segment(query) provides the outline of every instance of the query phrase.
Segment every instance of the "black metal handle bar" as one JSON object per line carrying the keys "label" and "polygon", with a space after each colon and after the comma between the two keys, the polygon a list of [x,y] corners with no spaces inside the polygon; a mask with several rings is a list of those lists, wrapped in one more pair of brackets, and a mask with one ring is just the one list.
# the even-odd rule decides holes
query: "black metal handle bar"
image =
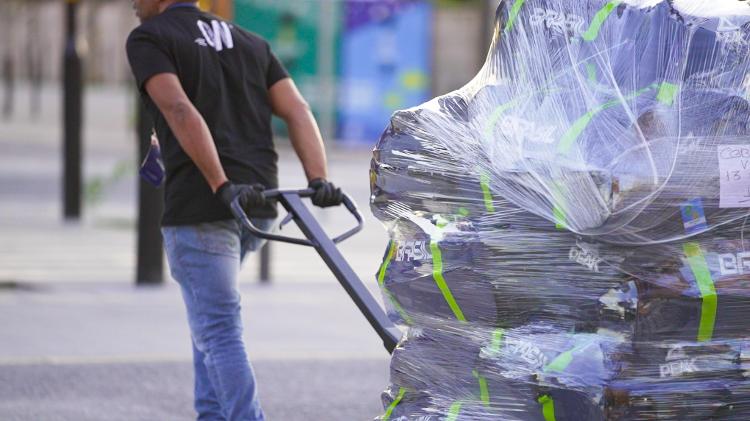
{"label": "black metal handle bar", "polygon": [[[237,198],[231,204],[231,210],[234,216],[241,221],[250,232],[257,237],[269,240],[277,241],[314,247],[315,245],[311,240],[286,236],[275,234],[261,230],[254,226],[240,205]],[[364,223],[362,216],[354,201],[346,194],[344,194],[342,203],[353,216],[356,220],[357,226],[332,239],[333,243],[338,243],[347,239],[362,230]],[[315,193],[314,189],[309,188],[305,189],[272,189],[264,191],[264,196],[268,199],[277,199],[284,195],[295,195],[299,197],[310,197]],[[296,217],[291,209],[287,209],[290,216]],[[283,200],[282,205],[286,206]]]}
{"label": "black metal handle bar", "polygon": [[382,340],[387,352],[392,353],[402,335],[398,327],[393,324],[375,299],[353,270],[337,248],[335,243],[345,240],[361,230],[363,226],[363,218],[356,206],[349,196],[344,195],[343,204],[357,220],[357,226],[332,240],[328,237],[305,204],[301,202],[301,197],[310,197],[315,193],[311,188],[300,190],[268,190],[264,192],[266,198],[276,198],[290,214],[306,239],[281,236],[262,231],[253,225],[241,207],[238,200],[233,201],[231,208],[234,215],[255,235],[261,238],[308,246],[312,246],[319,254]]}

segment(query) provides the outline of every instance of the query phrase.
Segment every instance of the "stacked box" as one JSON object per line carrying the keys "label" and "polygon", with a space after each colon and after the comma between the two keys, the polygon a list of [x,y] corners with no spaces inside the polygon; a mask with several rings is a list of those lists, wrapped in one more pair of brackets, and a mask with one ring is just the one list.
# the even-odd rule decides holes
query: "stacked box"
{"label": "stacked box", "polygon": [[505,0],[497,10],[494,38],[483,69],[467,86],[414,108],[396,112],[375,148],[370,170],[372,210],[391,235],[376,276],[391,318],[406,330],[391,362],[391,384],[383,394],[383,420],[750,420],[750,238],[747,234],[750,197],[750,17],[726,13],[715,17],[684,2],[628,0]]}

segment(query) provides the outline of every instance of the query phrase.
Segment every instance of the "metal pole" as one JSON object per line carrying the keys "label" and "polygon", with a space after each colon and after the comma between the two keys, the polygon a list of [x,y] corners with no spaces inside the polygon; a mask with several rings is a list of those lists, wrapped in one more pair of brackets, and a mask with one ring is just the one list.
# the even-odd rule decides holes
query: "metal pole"
{"label": "metal pole", "polygon": [[[270,283],[272,279],[271,268],[271,242],[266,242],[260,250],[259,255],[259,274],[258,274],[260,283],[265,284]],[[226,19],[232,19],[234,16],[234,0],[216,0],[217,12],[219,15]]]}
{"label": "metal pole", "polygon": [[[164,207],[163,194],[163,186],[157,189],[140,178],[139,185],[139,205],[138,228],[136,285],[149,285],[160,284],[164,282],[163,241],[160,231],[160,222]],[[153,125],[146,114],[144,105],[139,97],[137,102],[138,106],[137,117],[137,135],[139,147],[139,157],[145,157],[149,151],[151,134]]]}
{"label": "metal pole", "polygon": [[64,133],[64,172],[63,177],[64,215],[65,219],[80,219],[82,190],[81,185],[81,136],[82,114],[82,72],[81,59],[77,47],[77,28],[76,21],[78,5],[78,0],[66,0],[67,5],[66,22],[66,37],[64,54],[63,85],[64,96],[63,103]]}
{"label": "metal pole", "polygon": [[319,33],[317,49],[317,56],[319,96],[319,124],[323,137],[327,140],[332,141],[335,135],[335,38],[337,10],[340,6],[337,2],[329,1],[318,2],[318,29]]}
{"label": "metal pole", "polygon": [[4,58],[2,63],[3,73],[4,97],[2,109],[3,118],[9,118],[13,115],[14,95],[14,83],[13,62],[9,52]]}
{"label": "metal pole", "polygon": [[4,94],[2,108],[2,115],[6,120],[12,116],[14,108],[14,93],[15,85],[13,53],[14,39],[15,35],[12,26],[13,17],[17,11],[17,5],[13,2],[5,2],[0,8],[3,17],[0,21],[0,28],[2,28],[0,34],[4,41],[4,45],[2,61],[2,67]]}
{"label": "metal pole", "polygon": [[[42,56],[37,41],[34,37],[28,37],[25,48],[30,86],[30,113],[32,118],[36,119],[40,116],[41,110],[41,99],[42,69]],[[40,32],[39,17],[40,10],[37,4],[30,4],[28,16],[28,30],[32,33],[36,33]]]}
{"label": "metal pole", "polygon": [[271,251],[270,242],[266,242],[263,246],[260,251],[260,260],[259,275],[259,279],[261,283],[270,283],[271,279]]}

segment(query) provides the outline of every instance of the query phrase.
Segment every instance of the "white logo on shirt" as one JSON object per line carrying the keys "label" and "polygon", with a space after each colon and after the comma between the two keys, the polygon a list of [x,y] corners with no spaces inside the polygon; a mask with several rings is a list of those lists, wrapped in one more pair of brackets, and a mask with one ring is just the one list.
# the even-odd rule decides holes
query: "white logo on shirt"
{"label": "white logo on shirt", "polygon": [[218,52],[224,49],[232,49],[234,45],[232,36],[229,25],[225,22],[220,22],[216,20],[212,20],[210,26],[208,23],[199,20],[197,23],[199,29],[203,35],[203,39],[199,38],[195,41],[200,45],[205,45],[213,47]]}

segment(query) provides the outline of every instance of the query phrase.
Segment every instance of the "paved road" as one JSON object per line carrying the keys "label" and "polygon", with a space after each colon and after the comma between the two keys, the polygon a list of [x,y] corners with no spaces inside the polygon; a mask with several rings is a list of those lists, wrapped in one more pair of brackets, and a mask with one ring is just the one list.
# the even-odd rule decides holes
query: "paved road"
{"label": "paved road", "polygon": [[[173,285],[146,289],[114,284],[66,284],[57,283],[12,290],[0,290],[0,386],[0,420],[187,420],[192,418],[189,334],[184,321],[184,312],[177,288]],[[271,420],[368,420],[382,412],[379,397],[388,380],[388,354],[340,287],[331,283],[289,283],[266,286],[248,283],[241,286],[246,342],[261,385],[261,395]]]}
{"label": "paved road", "polygon": [[[194,419],[191,397],[192,366],[186,362],[153,362],[149,363],[121,363],[0,366],[0,418],[6,421],[176,421]],[[332,360],[260,360],[253,365],[260,383],[260,399],[269,420],[303,421],[315,420],[346,421],[371,419],[383,412],[377,397],[388,367],[380,360]]]}

